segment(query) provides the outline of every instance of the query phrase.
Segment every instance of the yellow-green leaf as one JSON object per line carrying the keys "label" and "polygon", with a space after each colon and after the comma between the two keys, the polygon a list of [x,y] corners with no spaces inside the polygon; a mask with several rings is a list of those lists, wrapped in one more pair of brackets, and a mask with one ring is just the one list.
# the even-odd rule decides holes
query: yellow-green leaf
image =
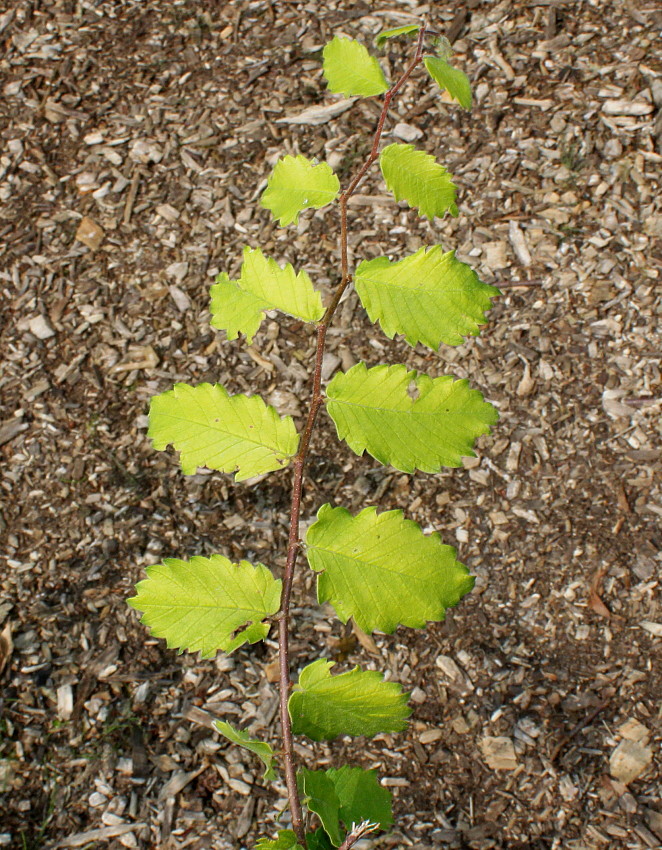
{"label": "yellow-green leaf", "polygon": [[228,339],[235,339],[242,331],[250,344],[268,310],[278,310],[306,322],[313,322],[322,318],[324,311],[320,293],[314,290],[311,280],[305,271],[296,272],[290,263],[281,268],[273,259],[265,257],[260,249],[245,247],[240,275],[238,281],[231,281],[226,274],[221,274],[210,291],[211,299],[212,326],[226,331]]}
{"label": "yellow-green leaf", "polygon": [[373,671],[362,671],[358,668],[332,677],[330,671],[334,664],[324,659],[319,659],[303,669],[290,697],[288,705],[294,734],[303,734],[316,741],[330,740],[342,734],[373,736],[378,733],[400,731],[406,727],[406,719],[410,713],[406,696],[398,683],[384,681],[381,673]]}
{"label": "yellow-green leaf", "polygon": [[458,212],[455,200],[456,189],[451,176],[442,165],[438,164],[432,156],[407,144],[394,143],[384,148],[380,156],[380,166],[388,189],[392,191],[397,201],[404,200],[413,208],[418,208],[422,216],[426,216],[431,220],[436,216],[443,216],[446,211],[450,211],[451,215],[457,216]]}
{"label": "yellow-green leaf", "polygon": [[294,831],[289,830],[280,830],[276,839],[260,838],[255,846],[255,850],[304,850],[298,842]]}
{"label": "yellow-green leaf", "polygon": [[378,60],[369,54],[365,46],[356,40],[337,36],[323,48],[323,71],[329,88],[332,92],[342,94],[346,97],[379,95],[389,88]]}
{"label": "yellow-green leaf", "polygon": [[402,35],[407,35],[418,32],[420,29],[420,25],[416,24],[411,25],[405,25],[393,28],[382,31],[376,38],[375,43],[378,48],[382,48],[387,40]]}
{"label": "yellow-green leaf", "polygon": [[214,721],[214,726],[219,733],[233,743],[257,755],[263,763],[265,770],[262,778],[266,781],[276,780],[277,776],[273,768],[273,764],[275,757],[274,751],[270,744],[251,737],[245,730],[237,730],[228,723],[224,721]]}
{"label": "yellow-green leaf", "polygon": [[456,467],[461,465],[463,456],[474,456],[473,445],[477,437],[488,432],[498,417],[495,408],[484,400],[480,392],[470,389],[466,380],[454,380],[452,376],[434,378],[409,370],[403,365],[379,365],[369,369],[361,361],[346,373],[338,372],[327,387],[327,410],[335,422],[339,437],[347,442],[350,448],[359,455],[366,451],[381,463],[389,464],[404,472],[413,472],[416,468],[426,472],[439,472],[442,467]]}
{"label": "yellow-green leaf", "polygon": [[454,250],[445,253],[439,245],[423,249],[397,262],[390,262],[386,256],[361,262],[356,271],[355,282],[356,291],[371,320],[379,322],[386,335],[392,338],[396,333],[403,334],[407,342],[414,347],[420,341],[436,351],[440,344],[460,345],[466,335],[476,335],[486,320],[485,313],[491,306],[491,299],[500,293],[498,289],[481,281],[470,266],[457,260]]}
{"label": "yellow-green leaf", "polygon": [[267,406],[260,396],[229,395],[222,385],[201,384],[194,387],[181,383],[175,385],[174,389],[151,398],[148,436],[152,439],[155,449],[163,450],[171,443],[180,453],[180,464],[184,474],[193,474],[202,466],[228,473],[236,472],[235,480],[239,481],[286,467],[297,451],[299,438],[291,416],[281,418],[273,407]]}
{"label": "yellow-green leaf", "polygon": [[436,57],[427,57],[424,61],[426,68],[433,79],[437,82],[441,89],[447,90],[448,94],[465,109],[471,109],[472,103],[472,94],[470,81],[464,72],[449,65],[444,59]]}
{"label": "yellow-green leaf", "polygon": [[316,522],[308,529],[306,555],[311,568],[317,572],[318,602],[331,602],[343,623],[351,617],[364,632],[381,631],[391,634],[399,624],[415,628],[424,627],[428,621],[443,621],[447,608],[455,605],[473,586],[474,580],[464,565],[457,561],[455,548],[443,544],[438,534],[425,535],[414,521],[405,519],[402,511],[394,510],[378,514],[375,506],[367,507],[355,517],[342,507],[333,508],[328,504],[320,507]]}
{"label": "yellow-green leaf", "polygon": [[280,225],[284,226],[298,222],[299,213],[306,208],[321,208],[333,202],[338,195],[340,187],[338,179],[328,164],[323,162],[316,164],[301,154],[295,157],[288,155],[278,161],[268,181],[267,187],[262,196],[261,205],[271,211],[274,218],[279,219]]}
{"label": "yellow-green leaf", "polygon": [[281,581],[274,578],[268,568],[261,564],[254,566],[245,560],[235,565],[222,555],[215,554],[208,558],[196,556],[187,561],[176,559],[168,559],[147,569],[147,578],[136,585],[136,596],[127,601],[131,606],[143,613],[141,620],[155,637],[165,638],[169,648],[201,652],[203,657],[211,657],[219,650],[229,653],[246,643],[254,643],[267,636],[270,626],[263,619],[277,612],[280,604]]}

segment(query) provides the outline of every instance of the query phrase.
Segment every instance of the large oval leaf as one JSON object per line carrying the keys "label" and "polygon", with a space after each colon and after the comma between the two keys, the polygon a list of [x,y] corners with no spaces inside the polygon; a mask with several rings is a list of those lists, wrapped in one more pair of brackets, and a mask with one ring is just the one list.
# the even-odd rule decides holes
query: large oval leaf
{"label": "large oval leaf", "polygon": [[366,451],[381,463],[389,464],[405,472],[412,472],[417,468],[426,472],[439,472],[442,467],[458,467],[463,456],[474,456],[473,445],[477,437],[488,432],[499,416],[495,409],[478,391],[470,389],[466,380],[454,380],[452,376],[434,378],[409,370],[403,365],[380,365],[369,369],[362,361],[345,373],[337,373],[327,388],[327,410],[335,422],[339,437],[347,442],[350,448],[359,455]]}
{"label": "large oval leaf", "polygon": [[296,453],[298,445],[298,435],[291,417],[280,418],[274,408],[266,405],[260,396],[229,395],[222,385],[201,384],[195,387],[181,383],[175,385],[174,389],[152,398],[150,409],[148,434],[157,450],[163,450],[171,443],[180,453],[180,463],[184,474],[194,474],[199,466],[231,473],[236,471],[235,481],[239,481],[285,467]]}
{"label": "large oval leaf", "polygon": [[203,657],[211,657],[219,650],[229,653],[245,643],[253,643],[267,636],[270,626],[263,619],[277,612],[280,604],[281,581],[274,578],[268,568],[261,564],[254,566],[245,560],[235,565],[222,555],[215,554],[208,558],[195,556],[189,560],[168,559],[147,569],[147,578],[137,584],[135,597],[128,600],[130,605],[143,613],[141,620],[150,630],[154,636],[166,639],[168,647],[201,652]]}
{"label": "large oval leaf", "polygon": [[386,256],[364,261],[358,266],[355,277],[355,288],[372,322],[379,321],[386,335],[392,338],[396,333],[404,335],[407,342],[414,347],[420,341],[436,351],[441,342],[451,345],[461,345],[464,336],[478,334],[481,325],[485,323],[485,311],[491,307],[491,298],[499,294],[499,289],[482,282],[470,266],[456,259],[454,250],[445,253],[439,245],[428,249],[424,247],[415,253],[397,262],[390,262]]}
{"label": "large oval leaf", "polygon": [[332,508],[328,503],[319,509],[317,521],[308,529],[306,555],[312,569],[319,573],[317,581],[319,603],[330,601],[343,623],[351,617],[364,632],[379,630],[391,634],[399,624],[415,628],[424,627],[427,621],[444,620],[446,608],[453,606],[473,587],[474,580],[466,568],[455,559],[455,548],[443,544],[438,534],[425,535],[415,522],[405,519],[401,511],[395,510],[377,514],[377,507],[368,507],[354,517],[343,507]]}
{"label": "large oval leaf", "polygon": [[342,734],[373,736],[381,732],[394,732],[404,730],[410,710],[407,706],[407,695],[402,693],[400,684],[384,681],[381,673],[374,671],[362,671],[356,668],[347,673],[331,676],[330,671],[334,664],[324,659],[319,659],[301,670],[298,684],[294,687],[288,703],[294,733],[305,735],[315,741],[330,740]]}

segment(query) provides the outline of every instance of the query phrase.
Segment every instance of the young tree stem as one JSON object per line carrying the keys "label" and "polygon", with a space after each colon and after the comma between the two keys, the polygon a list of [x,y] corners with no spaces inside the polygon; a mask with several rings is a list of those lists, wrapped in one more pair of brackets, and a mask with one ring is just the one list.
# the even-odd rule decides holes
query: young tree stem
{"label": "young tree stem", "polygon": [[[348,257],[347,203],[365,175],[378,156],[378,149],[387,114],[392,100],[421,61],[426,28],[424,24],[420,30],[414,58],[397,82],[385,93],[382,109],[374,136],[370,154],[339,199],[341,231],[340,235],[341,279],[317,329],[317,340],[310,406],[301,438],[298,452],[293,463],[294,469],[288,548],[284,573],[278,623],[280,708],[283,745],[283,760],[293,829],[300,844],[306,848],[305,831],[296,780],[292,728],[288,708],[288,701],[291,688],[289,646],[290,604],[296,561],[300,548],[299,530],[304,469],[317,415],[323,400],[321,389],[323,361],[327,331],[342,297],[351,279]],[[361,835],[349,834],[342,848],[350,848]]]}

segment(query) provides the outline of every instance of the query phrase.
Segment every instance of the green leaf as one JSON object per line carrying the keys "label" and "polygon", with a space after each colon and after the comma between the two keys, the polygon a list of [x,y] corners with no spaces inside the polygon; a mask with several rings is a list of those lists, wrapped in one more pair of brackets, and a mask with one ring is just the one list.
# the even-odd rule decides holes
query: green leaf
{"label": "green leaf", "polygon": [[312,771],[302,767],[297,774],[297,782],[306,806],[319,817],[326,835],[314,834],[306,837],[314,839],[309,844],[309,850],[327,850],[330,844],[337,846],[344,840],[340,825],[341,820],[347,832],[355,825],[365,821],[379,825],[381,829],[386,829],[393,824],[390,792],[379,785],[376,771],[345,766],[337,770],[333,769]]}
{"label": "green leaf", "polygon": [[143,613],[141,620],[155,637],[166,638],[168,648],[201,652],[202,657],[212,657],[219,650],[229,653],[246,643],[254,643],[267,636],[270,626],[263,619],[277,612],[280,604],[281,581],[274,578],[268,568],[261,564],[254,566],[245,560],[235,565],[222,555],[216,554],[208,558],[197,556],[190,560],[168,559],[147,569],[147,578],[136,585],[136,596],[127,601],[132,607]]}
{"label": "green leaf", "polygon": [[471,109],[472,101],[471,85],[468,77],[464,72],[449,65],[443,58],[431,57],[424,58],[425,66],[431,76],[438,84],[442,90],[444,90],[465,109]]}
{"label": "green leaf", "polygon": [[324,311],[320,293],[314,290],[311,280],[306,271],[301,271],[297,274],[289,263],[282,268],[272,259],[264,256],[259,248],[254,250],[245,246],[243,254],[243,262],[238,283],[240,288],[269,303],[269,309],[277,309],[291,316],[307,322],[313,322],[322,318]]}
{"label": "green leaf", "polygon": [[164,450],[170,443],[181,453],[180,462],[183,474],[194,474],[199,466],[230,473],[236,470],[235,481],[241,481],[270,471],[285,468],[298,449],[298,436],[291,416],[280,418],[274,408],[266,405],[260,396],[229,395],[223,386],[204,383],[194,387],[181,383],[172,390],[153,397],[151,401],[148,434],[157,450]]}
{"label": "green leaf", "polygon": [[340,802],[335,790],[334,784],[324,771],[311,771],[301,767],[297,773],[297,782],[304,803],[310,811],[316,813],[332,844],[337,847],[342,843],[343,837],[340,829],[339,818]]}
{"label": "green leaf", "polygon": [[315,291],[307,273],[303,270],[297,274],[291,264],[287,264],[282,268],[272,259],[265,257],[259,248],[254,250],[245,246],[240,278],[232,282],[226,274],[219,275],[216,284],[210,289],[211,299],[212,326],[226,331],[228,339],[235,339],[242,331],[250,344],[265,315],[265,311],[276,309],[307,322],[313,322],[322,318],[324,311],[320,293]]}
{"label": "green leaf", "polygon": [[447,210],[454,216],[459,215],[455,200],[456,187],[453,183],[451,176],[442,165],[438,164],[432,156],[407,144],[394,143],[384,148],[380,155],[380,166],[388,189],[392,191],[397,201],[406,200],[411,207],[419,209],[420,215],[426,216],[431,220],[436,216],[443,216]]}
{"label": "green leaf", "polygon": [[264,300],[240,288],[237,281],[232,281],[226,273],[221,273],[216,277],[216,282],[210,289],[211,303],[210,308],[212,316],[210,324],[215,328],[226,331],[227,340],[235,340],[241,332],[246,336],[247,341],[250,345],[261,324],[266,310],[271,309]]}
{"label": "green leaf", "polygon": [[330,841],[328,836],[322,827],[314,831],[316,832],[307,833],[306,836],[308,850],[332,850],[333,846]]}
{"label": "green leaf", "polygon": [[298,842],[295,833],[291,830],[279,830],[277,839],[273,839],[263,838],[259,839],[255,846],[255,850],[304,850]]}
{"label": "green leaf", "polygon": [[347,830],[351,830],[352,825],[367,821],[378,824],[382,830],[388,829],[393,823],[391,804],[392,797],[389,791],[380,785],[375,770],[367,770],[357,767],[344,766],[339,769],[327,769],[326,774],[333,783],[340,805],[339,815]]}
{"label": "green leaf", "polygon": [[361,96],[367,97],[381,94],[389,88],[377,59],[371,56],[364,45],[353,39],[341,37],[336,37],[323,48],[323,72],[330,90],[348,97]]}
{"label": "green leaf", "polygon": [[320,508],[317,521],[307,531],[307,559],[312,569],[318,573],[317,590],[319,604],[330,601],[343,623],[351,617],[364,632],[380,631],[392,634],[399,624],[415,628],[424,627],[427,621],[443,621],[446,608],[456,605],[473,586],[474,579],[463,565],[456,561],[454,547],[442,544],[439,534],[425,535],[415,522],[406,519],[400,510],[377,513],[376,507],[368,507],[354,517],[343,507],[332,508],[328,503]]}
{"label": "green leaf", "polygon": [[441,342],[451,345],[461,345],[464,336],[479,334],[480,326],[486,322],[485,313],[491,306],[491,298],[499,294],[499,289],[482,282],[470,266],[457,260],[454,251],[444,252],[439,245],[423,249],[397,262],[390,262],[385,256],[362,262],[356,270],[355,281],[356,291],[371,320],[379,323],[387,336],[393,338],[396,333],[403,334],[410,345],[415,346],[419,341],[436,351]]}
{"label": "green leaf", "polygon": [[414,25],[406,25],[385,30],[380,33],[376,38],[375,43],[378,48],[382,48],[387,40],[392,38],[417,32],[420,30],[420,25],[416,24]]}
{"label": "green leaf", "polygon": [[366,451],[378,461],[405,472],[412,472],[417,468],[426,472],[439,472],[442,467],[460,467],[462,456],[475,456],[472,448],[476,437],[488,432],[498,417],[495,407],[484,401],[480,392],[470,389],[466,380],[455,381],[452,376],[434,378],[409,370],[403,365],[380,365],[369,369],[361,361],[345,373],[337,373],[327,388],[327,408],[336,425],[338,434],[357,455]]}
{"label": "green leaf", "polygon": [[397,732],[405,728],[410,711],[407,705],[407,695],[402,693],[401,685],[391,682],[384,682],[380,673],[372,671],[360,671],[358,667],[349,672],[331,677],[330,670],[334,664],[324,659],[319,659],[303,669],[289,699],[289,710],[295,734],[303,734],[316,741],[329,740],[343,734],[373,736],[381,732]]}
{"label": "green leaf", "polygon": [[298,222],[299,213],[306,208],[321,208],[333,202],[339,193],[340,187],[338,179],[326,162],[315,164],[302,155],[295,157],[288,155],[277,162],[269,179],[267,187],[262,196],[261,205],[271,211],[274,218],[279,219],[281,227]]}
{"label": "green leaf", "polygon": [[243,748],[248,750],[258,756],[265,766],[263,778],[266,781],[276,780],[277,776],[273,768],[273,763],[275,755],[272,747],[267,743],[251,737],[246,731],[234,729],[229,723],[217,720],[214,724],[217,731],[233,743]]}

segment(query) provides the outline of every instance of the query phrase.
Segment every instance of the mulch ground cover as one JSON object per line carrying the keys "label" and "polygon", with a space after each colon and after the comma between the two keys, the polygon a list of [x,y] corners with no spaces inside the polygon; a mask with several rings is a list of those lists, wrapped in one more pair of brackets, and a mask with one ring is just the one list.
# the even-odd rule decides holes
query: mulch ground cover
{"label": "mulch ground cover", "polygon": [[[411,691],[414,714],[407,734],[320,744],[296,743],[302,763],[374,767],[394,796],[395,831],[362,843],[362,848],[662,848],[660,529],[660,167],[662,163],[662,13],[654,1],[386,2],[23,0],[0,11],[0,558],[0,847],[252,848],[260,835],[272,835],[286,796],[283,783],[262,785],[259,764],[209,729],[220,716],[275,742],[278,734],[274,640],[211,660],[176,654],[149,636],[125,601],[147,566],[170,556],[219,553],[282,568],[287,537],[290,471],[238,485],[219,473],[182,476],[174,452],[155,453],[146,435],[148,399],[180,380],[221,382],[234,392],[257,392],[300,424],[306,410],[313,335],[299,323],[269,319],[249,348],[210,329],[208,290],[218,272],[237,273],[244,244],[306,269],[327,298],[340,275],[336,208],[304,213],[297,228],[278,228],[258,196],[278,156],[298,152],[330,161],[345,185],[365,156],[381,105],[374,98],[340,112],[320,75],[320,48],[338,32],[370,43],[382,28],[419,21],[425,14],[454,43],[455,61],[472,79],[476,104],[469,114],[448,103],[420,72],[408,82],[387,120],[384,141],[411,140],[448,166],[459,188],[460,217],[429,223],[391,199],[374,169],[349,207],[353,261],[385,254],[396,258],[439,242],[502,289],[481,336],[435,354],[372,330],[354,292],[342,302],[325,361],[324,379],[362,359],[469,379],[500,411],[500,422],[463,469],[409,476],[352,454],[321,415],[302,508],[305,526],[322,503],[402,509],[427,530],[437,529],[477,577],[476,590],[441,624],[369,638],[315,605],[313,577],[299,566],[293,644],[297,668],[323,654],[344,668],[381,668]],[[407,60],[406,43],[389,44],[382,63],[394,78]]]}

